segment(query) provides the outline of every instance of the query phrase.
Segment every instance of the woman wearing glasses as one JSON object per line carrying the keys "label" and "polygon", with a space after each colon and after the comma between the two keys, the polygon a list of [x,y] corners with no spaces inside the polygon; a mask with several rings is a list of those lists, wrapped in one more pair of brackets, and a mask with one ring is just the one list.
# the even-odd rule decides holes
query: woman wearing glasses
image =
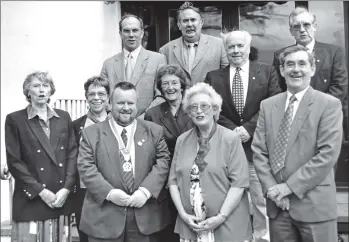
{"label": "woman wearing glasses", "polygon": [[[174,151],[177,138],[183,133],[194,127],[194,125],[188,114],[183,111],[182,106],[182,100],[183,94],[187,87],[187,80],[184,71],[177,65],[166,65],[157,71],[156,84],[158,89],[167,101],[146,111],[144,118],[146,120],[154,122],[163,127],[163,131],[166,142],[172,159]],[[171,225],[159,233],[160,241],[178,242],[179,238],[177,234],[174,233],[174,227],[177,215],[177,210],[171,201],[169,204],[169,209],[171,213],[172,221]],[[166,188],[167,197],[171,200],[168,190]]]}
{"label": "woman wearing glasses", "polygon": [[[87,114],[78,119],[73,122],[73,125],[77,143],[78,147],[80,142],[82,129],[91,125],[97,123],[101,122],[109,118],[107,111],[109,102],[110,90],[109,83],[105,80],[97,76],[93,76],[87,80],[84,84],[85,94],[86,99],[89,106],[89,110]],[[77,188],[76,195],[74,201],[74,208],[80,241],[81,242],[87,242],[88,238],[86,234],[79,229],[83,203],[86,192],[86,188],[80,179],[77,171]]]}
{"label": "woman wearing glasses", "polygon": [[222,99],[211,86],[205,83],[198,83],[186,91],[183,101],[184,111],[189,114],[196,127],[181,135],[177,140],[168,182],[171,195],[179,215],[176,222],[175,232],[180,234],[180,242],[204,242],[223,241],[236,242],[249,241],[252,237],[248,198],[245,190],[249,184],[248,163],[238,134],[217,124],[217,120],[221,111]]}

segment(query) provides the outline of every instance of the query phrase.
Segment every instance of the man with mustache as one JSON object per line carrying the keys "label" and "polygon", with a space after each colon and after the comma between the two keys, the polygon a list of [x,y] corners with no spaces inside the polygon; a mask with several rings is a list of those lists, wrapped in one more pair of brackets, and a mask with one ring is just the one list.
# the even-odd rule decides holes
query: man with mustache
{"label": "man with mustache", "polygon": [[177,24],[182,33],[183,36],[170,42],[160,48],[159,52],[165,55],[167,60],[168,64],[176,64],[182,67],[191,82],[191,86],[199,82],[203,82],[207,72],[228,66],[228,62],[222,41],[221,39],[211,36],[203,34],[201,32],[203,24],[203,18],[199,9],[195,7],[189,2],[185,2],[179,9],[177,12]]}
{"label": "man with mustache", "polygon": [[252,203],[253,227],[253,233],[254,241],[261,242],[268,238],[267,227],[266,206],[262,191],[253,163],[251,146],[252,138],[257,122],[260,102],[280,92],[277,80],[277,75],[275,69],[271,66],[262,63],[249,60],[252,37],[247,31],[232,31],[223,36],[224,45],[230,65],[225,68],[210,72],[207,74],[205,82],[209,84],[220,94],[223,99],[222,109],[218,123],[236,132],[240,135],[247,159],[249,163],[250,187],[249,189]]}
{"label": "man with mustache", "polygon": [[[289,17],[290,34],[296,39],[296,45],[306,47],[309,53],[314,53],[316,61],[316,67],[315,74],[312,76],[310,84],[314,89],[327,93],[337,98],[342,102],[343,110],[347,113],[348,106],[347,101],[347,94],[348,76],[344,52],[337,46],[320,42],[315,40],[315,33],[317,29],[316,16],[303,7],[298,7],[292,11]],[[273,64],[278,72],[279,81],[280,87],[284,92],[287,88],[285,79],[280,72],[279,54],[286,48],[282,48],[274,53],[274,57]]]}
{"label": "man with mustache", "polygon": [[253,158],[258,177],[262,185],[263,192],[267,197],[267,212],[270,224],[270,234],[271,242],[289,241],[306,242],[328,242],[337,241],[337,212],[336,189],[333,168],[339,156],[341,147],[343,131],[342,126],[343,118],[341,102],[332,96],[316,90],[310,86],[311,78],[315,74],[316,63],[313,53],[308,53],[305,47],[297,45],[286,48],[280,55],[280,73],[285,78],[288,90],[261,102],[261,106],[257,125],[252,142]]}
{"label": "man with mustache", "polygon": [[141,45],[144,34],[144,28],[142,19],[137,16],[130,14],[126,14],[121,19],[119,23],[119,33],[122,39],[123,51],[106,60],[103,65],[100,76],[109,81],[111,91],[117,83],[124,81],[130,82],[135,85],[138,95],[138,115],[142,115],[149,107],[155,106],[164,101],[162,98],[158,98],[153,101],[153,98],[161,93],[156,89],[155,82],[155,77],[156,73],[162,66],[166,65],[166,60],[164,56],[158,53],[146,50]]}
{"label": "man with mustache", "polygon": [[168,198],[165,191],[165,184],[168,178],[170,155],[163,136],[162,127],[147,121],[136,119],[138,95],[133,84],[128,82],[118,82],[114,88],[110,98],[112,107],[111,112],[112,118],[90,126],[82,130],[78,160],[78,170],[82,181],[86,187],[86,191],[80,224],[80,229],[88,235],[89,242],[156,242],[159,237],[156,233],[168,226],[170,222],[170,216],[168,208]]}

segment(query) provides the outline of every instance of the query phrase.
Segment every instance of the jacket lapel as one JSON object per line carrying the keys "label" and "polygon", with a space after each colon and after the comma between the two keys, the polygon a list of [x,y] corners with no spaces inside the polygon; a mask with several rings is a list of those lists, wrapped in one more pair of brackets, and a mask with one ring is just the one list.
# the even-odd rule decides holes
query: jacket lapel
{"label": "jacket lapel", "polygon": [[284,91],[275,102],[273,107],[272,114],[272,128],[273,132],[274,142],[276,142],[277,137],[280,126],[284,115],[286,103],[287,94]]}
{"label": "jacket lapel", "polygon": [[204,55],[207,51],[209,47],[208,41],[206,36],[202,34],[199,41],[198,46],[197,52],[196,53],[193,65],[193,69],[195,68],[203,57]]}
{"label": "jacket lapel", "polygon": [[137,120],[137,125],[136,130],[134,136],[135,156],[135,189],[139,186],[142,181],[142,171],[144,163],[145,162],[149,162],[147,159],[147,153],[146,148],[147,150],[147,144],[151,143],[148,139],[149,137],[145,135],[145,130],[141,122],[142,121]]}
{"label": "jacket lapel", "polygon": [[258,90],[260,85],[260,81],[258,77],[260,72],[259,65],[253,62],[250,62],[248,77],[249,76],[248,84],[248,88],[247,92],[246,99],[243,112],[244,113],[248,111],[248,107],[251,107],[254,96],[255,98],[257,94],[257,90]]}
{"label": "jacket lapel", "polygon": [[124,182],[121,163],[120,158],[118,143],[115,137],[113,132],[110,127],[109,122],[108,120],[107,120],[103,122],[103,125],[101,129],[103,130],[104,137],[103,138],[103,142],[106,148],[108,155],[110,164],[119,179],[123,186],[125,190],[127,190],[127,186]]}
{"label": "jacket lapel", "polygon": [[232,116],[239,115],[236,109],[233,99],[231,91],[230,82],[230,65],[228,65],[228,66],[224,68],[220,74],[222,79],[223,87],[223,93],[225,93],[226,98],[223,98],[223,100],[227,102],[227,108],[229,108],[231,110],[228,112],[232,114]]}
{"label": "jacket lapel", "polygon": [[166,102],[165,102],[161,104],[161,115],[160,119],[163,124],[174,136],[178,137],[179,133],[179,129],[177,125],[171,112],[169,104]]}
{"label": "jacket lapel", "polygon": [[[57,165],[57,161],[55,155],[54,150],[49,139],[48,139],[41,126],[39,122],[37,117],[34,118],[29,120],[27,117],[25,117],[28,124],[34,134],[37,138],[41,145],[45,151],[56,165]],[[52,118],[50,121],[51,122]]]}
{"label": "jacket lapel", "polygon": [[141,76],[145,69],[145,68],[147,65],[149,57],[149,52],[147,51],[142,47],[141,48],[139,55],[137,59],[136,64],[132,73],[131,83],[135,85],[136,86],[139,81]]}
{"label": "jacket lapel", "polygon": [[188,73],[189,73],[188,67],[187,66],[183,61],[182,51],[184,47],[182,37],[181,37],[176,40],[175,41],[173,51],[174,54],[177,59],[178,62],[183,69]]}
{"label": "jacket lapel", "polygon": [[124,81],[125,73],[124,55],[124,54],[125,53],[121,52],[115,56],[114,59],[114,68],[115,74],[117,78],[118,82],[123,81]]}
{"label": "jacket lapel", "polygon": [[310,86],[309,88],[304,95],[300,103],[297,111],[292,123],[290,134],[287,147],[287,151],[286,155],[288,154],[294,143],[298,135],[300,130],[304,123],[310,112],[310,107],[313,102],[313,90]]}
{"label": "jacket lapel", "polygon": [[61,125],[60,119],[56,117],[54,117],[50,119],[50,142],[52,146],[52,149],[55,151],[60,140],[61,134],[59,131],[62,130]]}
{"label": "jacket lapel", "polygon": [[186,129],[186,128],[188,124],[191,120],[191,119],[188,114],[183,111],[182,107],[181,105],[179,112],[178,111],[177,122],[177,126],[179,130],[179,132],[178,136],[183,133],[183,130]]}
{"label": "jacket lapel", "polygon": [[322,63],[324,62],[325,54],[324,56],[324,51],[320,43],[316,41],[314,47],[314,51],[316,68],[314,76],[311,79],[311,86],[314,86],[314,82],[316,78],[314,78],[321,69]]}

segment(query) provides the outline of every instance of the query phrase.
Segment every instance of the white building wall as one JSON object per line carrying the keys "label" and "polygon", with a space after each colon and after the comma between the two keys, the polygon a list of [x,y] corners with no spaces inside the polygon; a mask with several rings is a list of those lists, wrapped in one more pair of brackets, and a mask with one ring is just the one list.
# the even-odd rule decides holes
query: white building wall
{"label": "white building wall", "polygon": [[[4,122],[7,114],[25,107],[27,103],[22,92],[22,85],[25,78],[29,73],[38,70],[50,72],[56,87],[56,93],[52,98],[52,103],[57,99],[63,98],[70,99],[84,99],[83,83],[93,75],[99,75],[104,60],[109,57],[121,51],[121,41],[118,32],[118,23],[121,13],[119,2],[108,5],[101,1],[7,1],[1,1],[1,133],[1,164],[6,163],[4,139]],[[9,210],[8,181],[1,181],[1,221],[9,220],[10,216]]]}

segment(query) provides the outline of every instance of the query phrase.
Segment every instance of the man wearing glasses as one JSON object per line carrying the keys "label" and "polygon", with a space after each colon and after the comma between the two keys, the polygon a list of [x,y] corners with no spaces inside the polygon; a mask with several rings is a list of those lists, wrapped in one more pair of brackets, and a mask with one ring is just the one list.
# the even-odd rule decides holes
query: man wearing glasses
{"label": "man wearing glasses", "polygon": [[143,20],[137,16],[130,14],[126,14],[121,19],[119,23],[119,31],[122,41],[123,51],[106,60],[103,65],[100,76],[108,80],[111,89],[112,91],[116,83],[126,81],[132,83],[136,88],[138,95],[138,115],[144,114],[145,110],[164,101],[162,98],[156,99],[152,102],[155,95],[161,94],[155,87],[155,77],[156,73],[162,66],[166,65],[166,60],[164,55],[144,49],[141,45],[144,34]]}
{"label": "man wearing glasses", "polygon": [[[289,17],[290,32],[296,41],[296,45],[298,45],[306,47],[308,52],[315,54],[316,68],[315,74],[311,79],[310,85],[315,89],[329,94],[339,99],[342,103],[343,109],[347,109],[347,90],[348,80],[345,57],[344,52],[337,46],[319,42],[315,40],[315,33],[317,29],[316,16],[303,7],[298,7],[292,11]],[[280,68],[279,55],[285,48],[284,48],[275,52],[273,63],[278,73],[280,86],[283,91],[287,89],[285,80],[280,73]]]}

